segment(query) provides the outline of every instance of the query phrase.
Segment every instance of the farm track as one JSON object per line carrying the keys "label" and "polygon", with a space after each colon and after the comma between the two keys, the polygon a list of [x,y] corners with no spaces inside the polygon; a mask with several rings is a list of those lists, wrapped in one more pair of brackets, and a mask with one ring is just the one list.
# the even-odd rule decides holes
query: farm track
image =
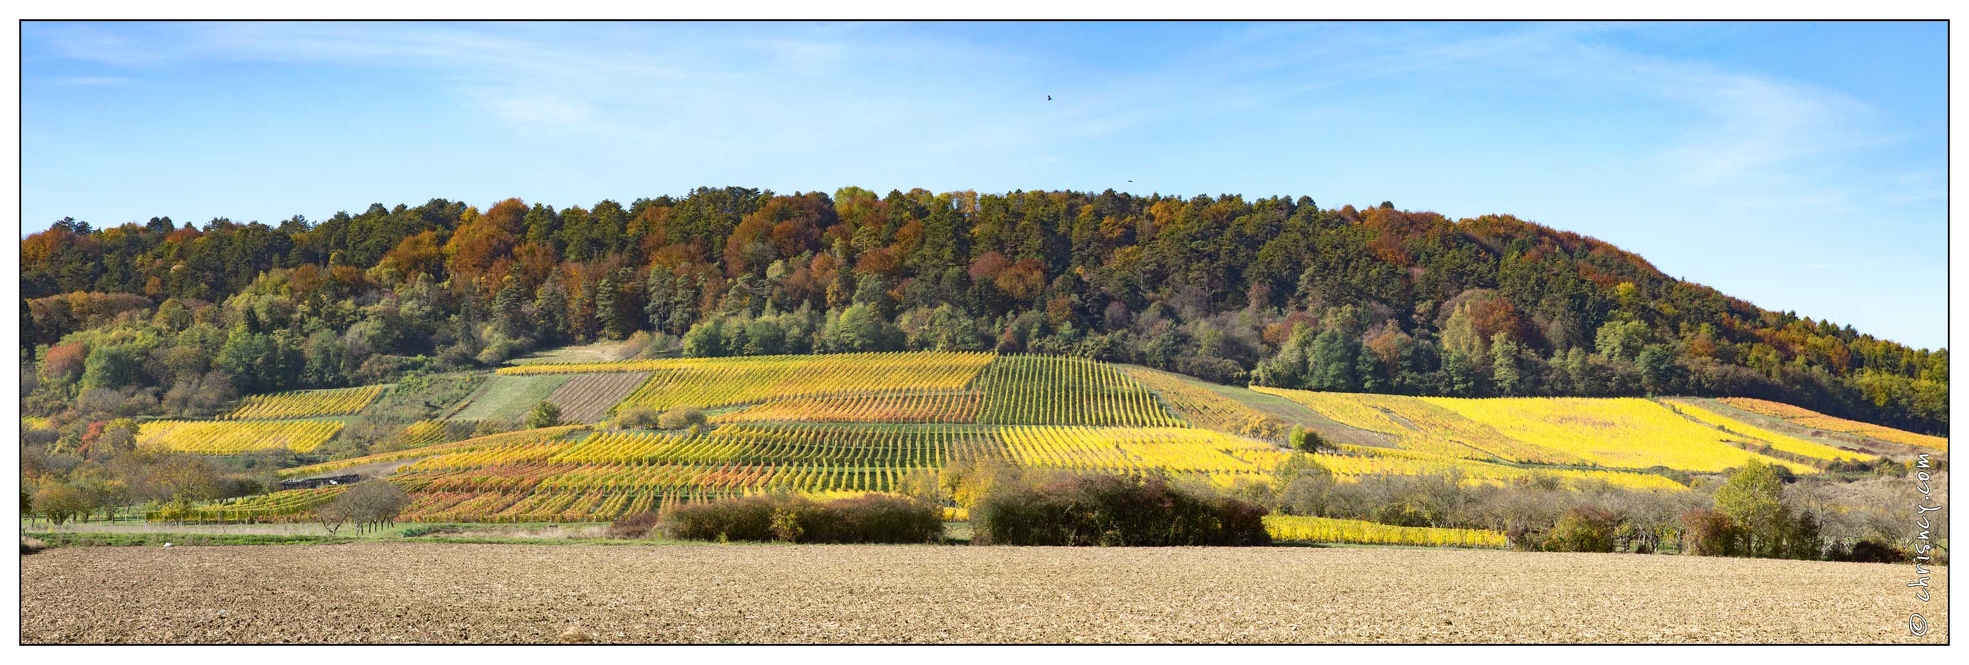
{"label": "farm track", "polygon": [[[551,642],[567,627],[589,630],[602,642],[669,643],[931,643],[1210,642],[1256,643],[1947,642],[1946,568],[1936,568],[1934,601],[1919,604],[1904,586],[1910,566],[1688,557],[1362,548],[1006,548],[939,546],[500,545],[363,543],[347,545],[57,549],[22,558],[22,643],[83,642],[232,643]],[[1917,609],[1926,613],[1934,630],[1924,638],[1909,637],[1906,616]]]}

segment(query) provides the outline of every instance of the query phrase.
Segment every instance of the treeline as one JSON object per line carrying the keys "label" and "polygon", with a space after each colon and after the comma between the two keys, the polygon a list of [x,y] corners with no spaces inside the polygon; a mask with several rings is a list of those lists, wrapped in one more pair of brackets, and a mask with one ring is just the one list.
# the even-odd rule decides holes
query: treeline
{"label": "treeline", "polygon": [[1919,497],[1912,465],[1884,462],[1864,472],[1797,477],[1784,467],[1751,461],[1725,475],[1692,477],[1689,491],[1633,490],[1591,480],[1569,485],[1556,476],[1535,474],[1505,484],[1469,483],[1458,472],[1417,476],[1366,474],[1343,480],[1309,456],[1294,456],[1279,466],[1270,482],[1243,482],[1231,489],[1235,495],[1283,514],[1361,520],[1400,526],[1477,529],[1503,532],[1512,547],[1524,550],[1652,553],[1672,551],[1683,554],[1883,562],[1909,561],[1894,511]]}
{"label": "treeline", "polygon": [[215,220],[198,229],[162,218],[100,230],[69,219],[23,240],[23,360],[30,363],[29,412],[55,412],[98,390],[97,401],[134,400],[125,410],[186,411],[238,393],[376,382],[416,369],[482,367],[541,346],[643,335],[695,355],[910,349],[973,349],[1078,355],[1163,368],[1228,383],[1429,395],[1745,395],[1787,402],[1842,416],[1941,435],[1947,432],[1947,351],[1912,349],[1822,321],[1771,311],[1662,274],[1638,257],[1596,240],[1499,215],[1460,220],[1391,206],[1320,208],[1309,198],[1141,197],[1111,192],[876,193],[852,188],[787,196],[747,188],[699,189],[687,195],[561,209],[509,199],[483,210],[447,200],[269,225]]}

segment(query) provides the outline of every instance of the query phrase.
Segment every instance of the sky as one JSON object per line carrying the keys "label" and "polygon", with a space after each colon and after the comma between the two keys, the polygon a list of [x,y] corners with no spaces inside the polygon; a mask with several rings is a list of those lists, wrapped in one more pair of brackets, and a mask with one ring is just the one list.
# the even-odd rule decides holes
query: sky
{"label": "sky", "polygon": [[511,196],[566,208],[737,184],[788,193],[857,186],[873,190],[1103,190],[1172,195],[1310,196],[1322,206],[1393,204],[1459,218],[1500,213],[1595,237],[1644,256],[1664,272],[1750,301],[1925,349],[1946,346],[1946,25],[1932,23],[28,23],[22,25],[22,235],[68,217],[105,227],[160,216],[201,225],[214,218],[271,223],[444,198],[485,206]]}

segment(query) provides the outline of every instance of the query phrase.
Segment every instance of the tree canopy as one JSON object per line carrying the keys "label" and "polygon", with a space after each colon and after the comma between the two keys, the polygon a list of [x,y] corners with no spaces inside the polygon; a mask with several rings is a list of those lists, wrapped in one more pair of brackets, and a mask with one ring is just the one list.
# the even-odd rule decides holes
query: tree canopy
{"label": "tree canopy", "polygon": [[271,225],[215,219],[200,228],[163,218],[102,229],[68,218],[22,240],[22,356],[29,369],[27,411],[69,409],[91,392],[134,400],[128,412],[198,412],[239,393],[381,382],[413,369],[481,367],[541,346],[650,334],[680,339],[684,353],[718,355],[934,348],[1068,354],[1149,365],[1227,383],[1431,395],[1743,395],[1783,401],[1847,417],[1938,434],[1947,432],[1947,350],[1916,350],[1828,322],[1765,309],[1660,272],[1642,258],[1594,239],[1497,214],[1460,220],[1383,206],[1321,208],[1308,198],[1176,197],[1064,191],[958,192],[839,190],[832,195],[729,187],[565,209],[507,198],[484,209],[445,199]]}

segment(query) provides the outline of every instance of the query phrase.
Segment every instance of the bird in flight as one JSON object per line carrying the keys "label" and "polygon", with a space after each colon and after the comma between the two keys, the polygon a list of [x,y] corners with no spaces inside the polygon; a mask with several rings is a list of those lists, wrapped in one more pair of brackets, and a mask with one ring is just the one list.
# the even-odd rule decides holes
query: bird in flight
{"label": "bird in flight", "polygon": [[1050,101],[1053,99],[1051,95],[1047,95],[1047,100]]}

